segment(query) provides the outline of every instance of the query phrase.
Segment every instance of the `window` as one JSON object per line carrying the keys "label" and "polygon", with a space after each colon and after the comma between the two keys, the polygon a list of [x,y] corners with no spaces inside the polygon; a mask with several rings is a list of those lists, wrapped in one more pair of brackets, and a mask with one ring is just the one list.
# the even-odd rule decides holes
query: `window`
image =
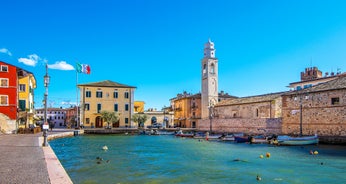
{"label": "window", "polygon": [[256,117],[259,117],[259,109],[256,109]]}
{"label": "window", "polygon": [[26,107],[26,101],[24,100],[19,100],[19,107],[21,111],[25,111]]}
{"label": "window", "polygon": [[128,124],[129,122],[129,118],[125,118],[125,124]]}
{"label": "window", "polygon": [[206,64],[204,64],[203,67],[203,74],[206,74]]}
{"label": "window", "polygon": [[8,66],[4,65],[1,65],[0,67],[0,71],[5,72],[9,71],[8,70]]}
{"label": "window", "polygon": [[124,95],[124,96],[127,100],[129,97],[129,92],[125,92]]}
{"label": "window", "polygon": [[86,118],[86,124],[89,124],[90,122],[90,118]]}
{"label": "window", "polygon": [[24,84],[20,84],[19,87],[19,91],[21,92],[25,92],[26,91],[25,88],[26,90],[26,85]]}
{"label": "window", "polygon": [[340,97],[334,97],[336,98],[331,98],[331,104],[334,105],[338,105],[340,103],[339,98]]}
{"label": "window", "polygon": [[96,98],[102,98],[102,91],[97,91],[96,94]]}
{"label": "window", "polygon": [[118,98],[118,91],[116,89],[113,93],[113,97],[116,98]]}
{"label": "window", "polygon": [[297,90],[301,90],[303,88],[301,86],[297,86],[296,89]]}
{"label": "window", "polygon": [[1,78],[0,81],[1,81],[0,86],[1,87],[8,87],[8,79],[6,78]]}
{"label": "window", "polygon": [[128,111],[129,109],[129,104],[125,104],[125,111]]}
{"label": "window", "polygon": [[114,104],[114,111],[117,112],[118,110],[118,104]]}
{"label": "window", "polygon": [[102,108],[102,105],[101,104],[97,104],[97,113],[100,113]]}
{"label": "window", "polygon": [[84,107],[85,111],[89,111],[90,109],[90,104],[85,104]]}
{"label": "window", "polygon": [[89,98],[91,97],[91,91],[86,91],[86,97]]}
{"label": "window", "polygon": [[8,105],[8,96],[6,95],[0,95],[0,104],[1,106],[5,106]]}
{"label": "window", "polygon": [[212,62],[210,72],[211,74],[215,74],[215,66]]}

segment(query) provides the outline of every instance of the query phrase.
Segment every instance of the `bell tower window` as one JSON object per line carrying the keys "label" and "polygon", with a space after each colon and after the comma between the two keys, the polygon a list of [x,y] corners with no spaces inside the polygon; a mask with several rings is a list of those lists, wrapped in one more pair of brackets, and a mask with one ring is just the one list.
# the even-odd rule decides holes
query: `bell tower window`
{"label": "bell tower window", "polygon": [[207,66],[205,63],[203,66],[203,74],[206,74]]}
{"label": "bell tower window", "polygon": [[212,62],[211,66],[210,71],[211,74],[215,74],[215,66]]}

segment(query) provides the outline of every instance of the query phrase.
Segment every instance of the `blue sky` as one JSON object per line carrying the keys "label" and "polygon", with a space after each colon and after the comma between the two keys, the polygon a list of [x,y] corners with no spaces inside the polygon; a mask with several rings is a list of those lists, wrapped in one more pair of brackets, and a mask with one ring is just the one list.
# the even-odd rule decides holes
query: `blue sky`
{"label": "blue sky", "polygon": [[78,74],[78,83],[83,83],[109,80],[137,87],[134,100],[146,101],[146,108],[161,108],[169,105],[169,99],[184,91],[196,93],[201,91],[201,62],[204,44],[210,38],[215,44],[216,56],[219,60],[219,89],[236,96],[248,96],[288,90],[287,85],[300,80],[300,72],[307,67],[316,66],[324,73],[339,70],[343,73],[346,69],[346,1],[340,0],[323,1],[319,0],[218,0],[214,1],[204,0],[147,0],[143,1],[137,0],[120,1],[114,0],[54,0],[50,1],[40,0],[25,1],[13,0],[1,0],[0,60],[7,62],[33,72],[38,83],[35,93],[35,107],[41,107],[44,93],[43,81],[45,61],[50,65],[49,73],[51,80],[49,88],[49,104],[57,108],[76,101],[76,73],[74,69],[77,62],[91,65],[91,75]]}

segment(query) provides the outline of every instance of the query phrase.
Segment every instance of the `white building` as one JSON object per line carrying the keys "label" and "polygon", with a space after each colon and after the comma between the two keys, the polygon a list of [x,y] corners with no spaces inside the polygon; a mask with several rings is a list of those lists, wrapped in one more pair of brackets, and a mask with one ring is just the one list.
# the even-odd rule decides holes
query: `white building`
{"label": "white building", "polygon": [[[66,112],[64,109],[58,108],[47,108],[47,119],[50,123],[54,124],[54,128],[62,128],[66,127]],[[38,117],[42,120],[44,120],[44,115],[45,109],[44,108],[40,109],[36,109],[35,115],[36,114],[37,118]]]}

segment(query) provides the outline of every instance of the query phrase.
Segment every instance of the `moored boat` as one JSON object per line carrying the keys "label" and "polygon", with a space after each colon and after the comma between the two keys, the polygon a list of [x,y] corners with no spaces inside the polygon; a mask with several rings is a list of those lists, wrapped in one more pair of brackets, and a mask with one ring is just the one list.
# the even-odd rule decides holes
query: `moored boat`
{"label": "moored boat", "polygon": [[311,136],[306,136],[294,137],[286,135],[279,135],[277,138],[277,144],[282,145],[309,145],[318,144],[319,140],[318,136],[317,135]]}
{"label": "moored boat", "polygon": [[249,142],[252,144],[263,144],[268,143],[268,140],[266,136],[262,135],[257,135],[259,136],[252,136],[249,138]]}
{"label": "moored boat", "polygon": [[182,137],[190,137],[190,138],[194,137],[194,134],[192,133],[183,133],[180,129],[175,135],[175,136]]}
{"label": "moored boat", "polygon": [[234,138],[235,142],[240,143],[250,142],[249,141],[249,137],[247,136],[234,136]]}
{"label": "moored boat", "polygon": [[220,138],[222,141],[235,141],[234,135],[227,135]]}

